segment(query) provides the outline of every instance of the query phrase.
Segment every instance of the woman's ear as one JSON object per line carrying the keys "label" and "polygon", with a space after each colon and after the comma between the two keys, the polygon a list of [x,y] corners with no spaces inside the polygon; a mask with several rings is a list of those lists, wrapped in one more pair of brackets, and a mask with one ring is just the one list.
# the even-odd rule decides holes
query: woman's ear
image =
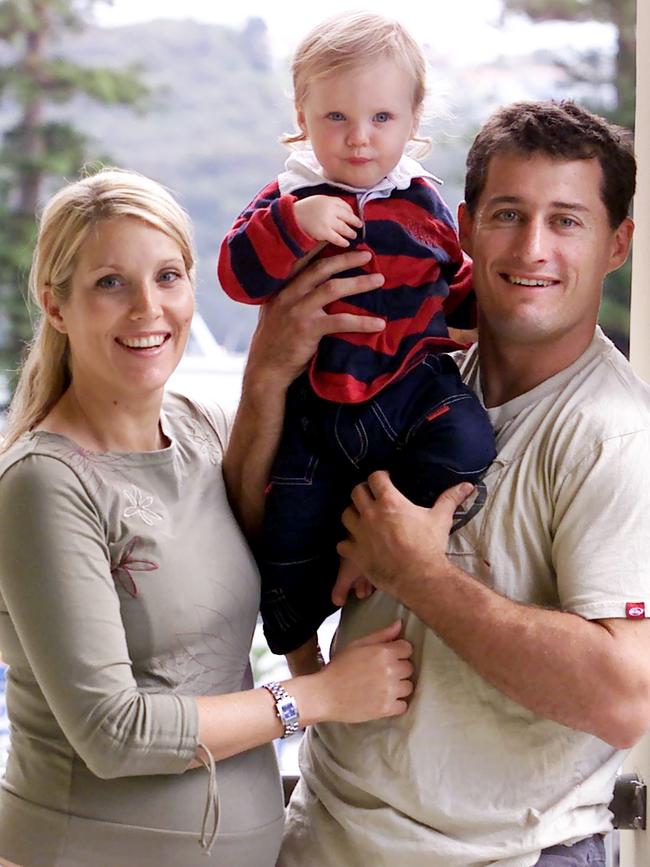
{"label": "woman's ear", "polygon": [[56,299],[51,289],[48,286],[44,291],[42,297],[42,301],[44,312],[53,328],[63,334],[67,334],[67,328],[61,310],[61,305]]}

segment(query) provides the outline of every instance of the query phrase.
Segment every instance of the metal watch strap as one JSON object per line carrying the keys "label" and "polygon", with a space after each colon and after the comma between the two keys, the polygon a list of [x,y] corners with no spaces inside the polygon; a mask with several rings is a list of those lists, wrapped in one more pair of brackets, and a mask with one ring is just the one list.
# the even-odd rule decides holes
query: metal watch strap
{"label": "metal watch strap", "polygon": [[275,700],[275,705],[276,713],[283,726],[284,731],[282,737],[285,738],[296,733],[301,729],[299,712],[295,698],[288,693],[285,688],[275,681],[271,681],[262,685],[262,687],[269,691]]}

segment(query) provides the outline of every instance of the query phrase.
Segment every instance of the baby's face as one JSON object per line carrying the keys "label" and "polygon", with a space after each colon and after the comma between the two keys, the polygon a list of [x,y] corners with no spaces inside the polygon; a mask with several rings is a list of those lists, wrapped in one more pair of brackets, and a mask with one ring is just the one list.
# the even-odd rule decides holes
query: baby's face
{"label": "baby's face", "polygon": [[413,108],[413,81],[411,76],[392,59],[383,59],[371,65],[333,74],[310,83],[303,104],[297,108],[298,123],[310,142],[328,180],[360,188],[371,188],[397,165],[407,143],[417,130],[417,120]]}

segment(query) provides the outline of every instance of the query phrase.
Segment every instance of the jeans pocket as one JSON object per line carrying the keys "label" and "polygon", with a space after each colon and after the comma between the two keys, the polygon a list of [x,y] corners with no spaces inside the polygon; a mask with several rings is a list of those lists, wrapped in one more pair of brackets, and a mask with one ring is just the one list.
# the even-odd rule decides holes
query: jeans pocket
{"label": "jeans pocket", "polygon": [[270,479],[271,484],[307,486],[312,484],[315,472],[318,465],[318,457],[307,452],[285,451],[280,450],[276,457]]}
{"label": "jeans pocket", "polygon": [[337,410],[334,425],[334,435],[339,451],[352,466],[358,469],[368,453],[369,439],[365,424],[355,406],[340,405]]}

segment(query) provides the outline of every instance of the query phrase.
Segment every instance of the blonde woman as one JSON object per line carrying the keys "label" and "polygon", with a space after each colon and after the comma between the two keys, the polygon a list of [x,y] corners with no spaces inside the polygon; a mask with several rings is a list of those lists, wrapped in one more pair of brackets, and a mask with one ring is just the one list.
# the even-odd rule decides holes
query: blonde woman
{"label": "blonde woman", "polygon": [[188,216],[162,186],[134,173],[108,169],[63,188],[43,212],[31,275],[31,293],[43,312],[13,400],[0,466],[0,650],[9,667],[7,699],[12,729],[11,751],[0,795],[0,859],[27,867],[146,867],[206,865],[273,867],[278,850],[284,809],[271,740],[318,720],[358,721],[401,713],[411,689],[410,645],[398,638],[399,622],[366,637],[317,674],[252,690],[248,654],[259,602],[259,581],[252,558],[229,508],[221,470],[229,426],[223,413],[163,390],[184,349],[194,308],[194,260]]}

